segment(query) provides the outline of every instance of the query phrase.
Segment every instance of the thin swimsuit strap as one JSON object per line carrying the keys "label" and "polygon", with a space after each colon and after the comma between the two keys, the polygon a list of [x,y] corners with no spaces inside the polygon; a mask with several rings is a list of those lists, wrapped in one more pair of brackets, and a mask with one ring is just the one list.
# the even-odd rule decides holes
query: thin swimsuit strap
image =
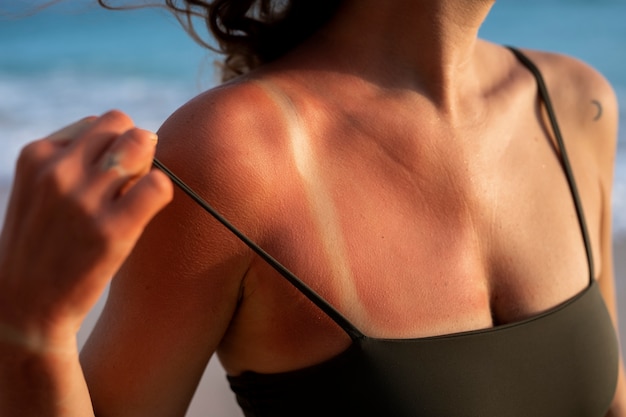
{"label": "thin swimsuit strap", "polygon": [[232,224],[202,198],[177,176],[155,157],[152,164],[161,170],[184,192],[195,201],[212,216],[234,234],[238,238],[280,274],[326,314],[346,332],[353,340],[362,338],[365,336],[337,310],[306,284],[277,260],[269,254]]}
{"label": "thin swimsuit strap", "polygon": [[[364,334],[359,330],[337,310],[293,273],[233,225],[160,161],[156,157],[153,161],[153,165],[162,171],[185,193],[272,267],[334,321],[350,336],[352,340],[365,338]],[[555,113],[542,75],[534,63],[527,58],[522,52],[512,47],[508,46],[518,59],[529,69],[536,79],[540,96],[546,107],[551,125],[560,150],[561,160],[572,194],[585,246],[591,283],[594,277],[594,268],[590,242],[582,206],[572,170],[561,133],[557,122]]]}
{"label": "thin swimsuit strap", "polygon": [[535,64],[525,55],[519,50],[511,46],[506,47],[512,51],[517,58],[535,77],[540,95],[547,111],[553,132],[557,142],[561,156],[561,162],[567,178],[574,203],[585,247],[589,270],[589,279],[591,283],[595,276],[592,248],[585,219],[584,212],[576,183],[562,135],[557,121],[556,116],[543,76]]}

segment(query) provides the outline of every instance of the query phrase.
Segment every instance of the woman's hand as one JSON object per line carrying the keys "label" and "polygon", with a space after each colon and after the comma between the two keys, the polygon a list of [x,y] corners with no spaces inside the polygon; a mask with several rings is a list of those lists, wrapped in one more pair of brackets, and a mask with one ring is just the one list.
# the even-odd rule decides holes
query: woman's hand
{"label": "woman's hand", "polygon": [[16,344],[38,351],[61,349],[74,342],[76,333],[85,317],[101,295],[109,281],[128,255],[145,227],[152,217],[171,200],[173,192],[171,183],[164,174],[151,168],[157,138],[155,134],[135,127],[130,119],[121,112],[113,111],[99,117],[86,118],[24,148],[17,163],[15,180],[0,241],[0,344]]}

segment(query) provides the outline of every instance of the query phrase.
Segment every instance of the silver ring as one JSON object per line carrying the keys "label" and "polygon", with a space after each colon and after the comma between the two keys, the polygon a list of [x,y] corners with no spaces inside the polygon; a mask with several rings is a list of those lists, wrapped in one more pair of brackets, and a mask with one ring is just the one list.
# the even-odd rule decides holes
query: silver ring
{"label": "silver ring", "polygon": [[101,167],[102,171],[106,171],[117,168],[120,166],[120,155],[115,153],[107,153],[104,158],[102,162]]}

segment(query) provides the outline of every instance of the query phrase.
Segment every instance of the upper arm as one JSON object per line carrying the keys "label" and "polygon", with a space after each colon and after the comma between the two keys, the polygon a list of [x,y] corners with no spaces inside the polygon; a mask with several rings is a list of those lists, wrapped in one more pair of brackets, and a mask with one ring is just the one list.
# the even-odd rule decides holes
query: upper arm
{"label": "upper arm", "polygon": [[612,252],[612,193],[617,145],[617,133],[619,116],[617,98],[613,88],[603,75],[589,65],[577,59],[559,54],[533,52],[532,56],[544,74],[564,139],[576,182],[578,187],[591,240],[598,281],[601,286],[607,288],[607,302],[612,299],[611,290],[613,277]]}
{"label": "upper arm", "polygon": [[[184,415],[206,365],[222,339],[237,308],[242,282],[253,256],[249,249],[187,196],[176,190],[173,202],[149,224],[133,252],[112,282],[104,311],[80,356],[97,414],[102,416],[149,415],[153,417]],[[218,100],[221,112],[216,112],[212,99],[218,92],[186,105],[169,119],[160,130],[157,157],[205,199],[245,232],[254,235],[260,231],[257,222],[258,194],[264,187],[256,173],[251,171],[246,148],[237,145],[251,132],[250,123],[244,124],[245,113],[238,104],[230,112],[228,101]]]}
{"label": "upper arm", "polygon": [[[593,255],[595,262],[599,267],[596,277],[602,294],[612,319],[619,340],[618,313],[613,258],[612,196],[617,145],[619,115],[617,97],[612,87],[606,79],[592,67],[575,59],[561,57],[563,67],[557,74],[571,74],[561,78],[564,83],[559,90],[561,94],[559,105],[563,107],[569,106],[570,114],[574,117],[568,134],[574,138],[574,152],[573,169],[584,179],[580,192],[587,219],[596,222],[588,225],[592,240],[596,242]],[[608,416],[622,416],[626,414],[626,380],[622,358],[620,358],[617,391]]]}
{"label": "upper arm", "polygon": [[566,85],[562,89],[564,97],[561,97],[561,102],[568,101],[574,119],[567,134],[574,139],[567,145],[573,145],[572,165],[576,176],[581,177],[580,192],[587,219],[592,222],[588,227],[593,240],[597,242],[593,256],[598,266],[597,279],[613,318],[617,319],[612,249],[613,242],[612,223],[612,196],[618,133],[618,122],[619,116],[617,98],[612,87],[606,79],[593,68],[577,60],[571,60],[565,64],[571,67],[571,77],[565,77]]}
{"label": "upper arm", "polygon": [[[613,250],[612,199],[619,115],[617,97],[611,85],[600,73],[588,65],[572,58],[552,55],[550,59],[555,65],[555,70],[551,73],[552,83],[558,85],[555,96],[555,106],[568,122],[564,130],[565,139],[568,143],[568,149],[579,188],[588,228],[593,242],[593,256],[597,267],[597,280],[617,333],[618,329],[618,311],[613,260]],[[618,385],[615,399],[608,415],[622,415],[626,409],[626,382],[622,361],[620,360]]]}
{"label": "upper arm", "polygon": [[[613,91],[607,83],[600,83],[593,105],[598,106],[598,112],[593,121],[599,122],[598,130],[599,140],[594,153],[599,169],[599,183],[602,198],[600,230],[600,241],[602,270],[598,280],[601,292],[613,321],[619,341],[619,309],[616,294],[615,272],[613,258],[613,247],[612,198],[616,151],[617,147],[618,113],[617,99]],[[620,365],[618,373],[618,384],[614,400],[607,416],[621,416],[626,415],[626,377],[623,364],[623,356],[620,354]]]}

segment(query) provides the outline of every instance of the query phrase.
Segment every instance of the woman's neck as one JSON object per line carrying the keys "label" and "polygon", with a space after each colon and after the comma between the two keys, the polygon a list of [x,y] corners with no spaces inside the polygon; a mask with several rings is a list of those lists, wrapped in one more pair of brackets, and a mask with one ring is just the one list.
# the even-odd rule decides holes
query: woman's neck
{"label": "woman's neck", "polygon": [[495,0],[371,0],[346,0],[334,19],[315,38],[319,45],[329,51],[336,59],[336,63],[358,72],[366,78],[371,78],[394,88],[415,88],[427,96],[441,109],[453,108],[461,95],[472,94],[480,89],[480,71],[476,51],[478,31]]}

